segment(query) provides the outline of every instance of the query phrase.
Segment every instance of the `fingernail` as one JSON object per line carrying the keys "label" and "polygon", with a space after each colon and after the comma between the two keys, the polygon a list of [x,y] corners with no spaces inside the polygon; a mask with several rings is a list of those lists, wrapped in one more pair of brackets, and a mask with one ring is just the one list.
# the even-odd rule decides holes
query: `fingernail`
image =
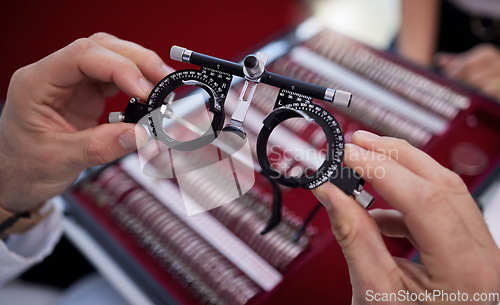
{"label": "fingernail", "polygon": [[152,91],[153,87],[154,87],[152,83],[147,80],[143,78],[139,78],[139,85],[142,90],[148,95]]}
{"label": "fingernail", "polygon": [[366,152],[367,151],[363,148],[357,145],[351,143],[347,143],[345,144],[344,157],[344,161],[349,160],[354,161],[359,160],[363,157]]}
{"label": "fingernail", "polygon": [[124,132],[120,135],[118,140],[121,146],[126,150],[131,150],[142,147],[146,144],[146,139],[145,139],[139,134],[131,130],[129,130]]}
{"label": "fingernail", "polygon": [[325,208],[327,212],[330,212],[332,209],[332,207],[330,203],[328,202],[329,203],[324,203],[324,201],[323,200],[319,200],[319,201]]}
{"label": "fingernail", "polygon": [[[332,208],[331,204],[327,196],[325,195],[323,190],[318,190],[318,188],[312,190],[313,193],[321,204],[324,206],[327,211],[330,211]],[[319,188],[321,188],[320,186]]]}
{"label": "fingernail", "polygon": [[332,210],[332,206],[329,201],[328,202],[325,198],[324,200],[324,196],[320,195],[321,194],[320,192],[316,192],[313,190],[314,195],[316,195],[316,197],[320,203],[324,206],[327,212],[331,211]]}
{"label": "fingernail", "polygon": [[165,64],[162,64],[160,68],[163,74],[167,75],[175,71],[174,69],[170,67]]}
{"label": "fingernail", "polygon": [[356,134],[360,137],[364,138],[365,139],[369,139],[371,140],[378,139],[381,137],[373,133],[363,130],[359,130],[354,133],[355,134]]}
{"label": "fingernail", "polygon": [[446,65],[452,61],[456,56],[456,54],[441,52],[442,53],[437,53],[434,57],[434,62],[437,63],[438,66],[442,67]]}

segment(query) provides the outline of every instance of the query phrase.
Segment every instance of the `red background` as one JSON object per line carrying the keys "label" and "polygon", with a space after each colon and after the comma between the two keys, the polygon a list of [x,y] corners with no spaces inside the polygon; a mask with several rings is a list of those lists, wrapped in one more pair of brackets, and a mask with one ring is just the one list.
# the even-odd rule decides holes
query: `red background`
{"label": "red background", "polygon": [[228,0],[206,1],[199,0],[181,1],[133,1],[129,0],[115,1],[97,0],[79,1],[57,0],[34,1],[20,0],[13,1],[3,0],[0,4],[0,99],[5,100],[7,88],[11,75],[16,69],[36,61],[79,38],[89,36],[96,32],[102,31],[110,33],[124,39],[133,41],[157,52],[166,62],[174,67],[182,67],[169,58],[170,47],[175,44],[200,52],[227,59],[240,59],[247,53],[286,32],[309,14],[308,6],[304,1],[298,0],[246,1]]}

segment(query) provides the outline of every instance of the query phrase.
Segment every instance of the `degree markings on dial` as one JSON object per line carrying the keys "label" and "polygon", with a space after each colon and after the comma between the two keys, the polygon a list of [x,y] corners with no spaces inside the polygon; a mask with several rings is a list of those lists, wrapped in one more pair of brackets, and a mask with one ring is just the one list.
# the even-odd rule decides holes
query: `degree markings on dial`
{"label": "degree markings on dial", "polygon": [[[284,107],[302,111],[307,114],[313,114],[320,118],[316,119],[323,121],[328,127],[333,136],[333,143],[329,143],[331,157],[330,164],[325,168],[323,173],[317,178],[306,184],[306,188],[311,189],[315,188],[328,181],[338,168],[343,157],[344,141],[342,132],[336,120],[327,110],[320,106],[312,103],[312,98],[307,96],[301,95],[297,93],[282,89],[278,95],[278,97],[275,108],[278,107]],[[320,125],[317,121],[316,124]]]}
{"label": "degree markings on dial", "polygon": [[[203,141],[194,140],[185,142],[180,141],[176,141],[160,129],[155,128],[155,118],[153,112],[161,107],[169,94],[178,88],[187,85],[195,85],[202,88],[211,96],[210,103],[210,111],[214,113],[214,118],[212,122],[212,130],[218,130],[221,118],[223,121],[223,107],[228,87],[232,79],[232,75],[222,72],[202,67],[200,70],[182,70],[174,72],[168,75],[157,84],[153,89],[146,103],[148,112],[147,116],[149,128],[154,137],[158,138],[160,132],[161,141],[168,145],[167,143],[182,143],[186,148],[180,148],[184,146],[178,146],[179,150],[186,149],[191,145],[204,145]],[[193,111],[185,107],[185,111]],[[192,80],[191,84],[185,83]]]}
{"label": "degree markings on dial", "polygon": [[[221,73],[217,73],[213,70],[205,69],[200,71],[190,70],[182,70],[178,72],[174,72],[165,78],[156,85],[148,100],[148,113],[160,107],[163,102],[164,101],[158,100],[161,92],[174,83],[185,80],[194,80],[198,81],[211,88],[215,92],[222,92],[227,86],[225,82],[231,80],[230,76],[223,77],[225,75]],[[215,78],[223,82],[221,85]],[[224,94],[219,97],[224,99]]]}

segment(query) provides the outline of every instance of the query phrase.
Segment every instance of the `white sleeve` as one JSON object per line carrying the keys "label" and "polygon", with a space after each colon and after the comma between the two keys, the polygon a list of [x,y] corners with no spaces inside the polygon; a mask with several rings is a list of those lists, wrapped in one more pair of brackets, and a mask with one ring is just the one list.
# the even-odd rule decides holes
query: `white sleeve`
{"label": "white sleeve", "polygon": [[[23,234],[13,234],[8,236],[7,242],[3,242],[0,238],[0,287],[9,281],[14,278],[33,265],[39,262],[49,255],[59,240],[62,232],[62,214],[58,209],[54,209],[54,211],[31,230]],[[49,200],[46,207],[54,204]]]}

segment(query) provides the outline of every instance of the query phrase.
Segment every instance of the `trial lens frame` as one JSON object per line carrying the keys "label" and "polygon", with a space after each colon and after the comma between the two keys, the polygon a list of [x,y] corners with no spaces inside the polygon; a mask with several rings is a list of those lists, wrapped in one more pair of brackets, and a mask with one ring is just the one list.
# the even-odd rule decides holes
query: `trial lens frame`
{"label": "trial lens frame", "polygon": [[[281,215],[281,197],[277,183],[287,186],[313,189],[326,182],[334,183],[347,194],[353,196],[358,203],[366,209],[372,204],[373,197],[363,189],[364,180],[352,170],[341,165],[344,151],[344,139],[340,126],[332,115],[324,108],[312,102],[314,98],[349,108],[352,97],[350,93],[311,84],[267,71],[265,67],[268,56],[260,52],[246,56],[242,64],[227,61],[199,53],[177,46],[172,46],[169,56],[174,60],[199,65],[201,70],[179,70],[168,75],[154,87],[145,104],[134,98],[130,100],[124,112],[112,112],[109,116],[109,122],[138,123],[142,118],[147,117],[148,129],[153,137],[173,149],[181,151],[190,151],[198,149],[213,142],[221,132],[233,132],[244,140],[246,136],[243,124],[257,86],[262,83],[280,88],[273,110],[265,119],[257,140],[257,154],[262,174],[272,181],[274,192],[272,215],[262,234],[268,232],[280,223]],[[327,151],[325,161],[314,173],[296,177],[286,177],[273,168],[268,158],[266,150],[270,133],[282,122],[295,117],[301,117],[312,123],[316,123],[321,127],[327,138]],[[208,109],[213,115],[211,127],[204,131],[198,130],[173,112],[170,107],[172,102],[172,91],[184,85],[195,85],[206,91],[209,96]],[[223,129],[224,117],[224,106],[233,76],[243,77],[245,81],[230,122]],[[179,141],[172,138],[163,130],[161,121],[162,117],[173,119],[199,134],[199,138],[189,141]],[[311,214],[312,215],[319,209],[315,208]],[[305,228],[306,222],[301,230]]]}

